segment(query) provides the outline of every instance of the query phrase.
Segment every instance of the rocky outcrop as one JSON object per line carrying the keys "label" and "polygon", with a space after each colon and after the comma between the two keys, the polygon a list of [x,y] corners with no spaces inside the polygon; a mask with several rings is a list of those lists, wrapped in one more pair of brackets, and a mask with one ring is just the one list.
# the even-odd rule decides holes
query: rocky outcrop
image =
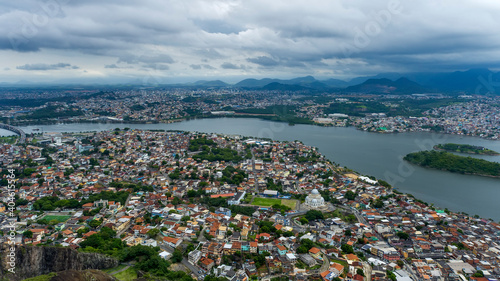
{"label": "rocky outcrop", "polygon": [[7,255],[8,251],[6,246],[0,246],[0,253],[2,253],[0,268],[1,268],[0,276],[0,280],[11,280],[15,281],[59,271],[72,270],[103,269],[115,267],[119,265],[119,260],[102,254],[96,253],[79,252],[71,248],[53,247],[21,246],[16,247],[15,264],[15,274],[12,274],[7,271],[10,267],[7,263]]}

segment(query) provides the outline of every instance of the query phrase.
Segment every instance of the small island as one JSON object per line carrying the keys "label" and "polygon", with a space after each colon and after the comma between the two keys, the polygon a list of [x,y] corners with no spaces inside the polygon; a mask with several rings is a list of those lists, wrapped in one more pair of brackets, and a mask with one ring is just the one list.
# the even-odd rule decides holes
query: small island
{"label": "small island", "polygon": [[466,144],[461,144],[448,143],[444,144],[439,144],[433,147],[435,148],[433,149],[440,150],[451,152],[466,153],[470,154],[491,155],[500,155],[498,152],[479,146],[470,145]]}
{"label": "small island", "polygon": [[448,152],[440,151],[423,151],[407,154],[403,159],[409,162],[424,167],[448,171],[456,173],[476,175],[492,177],[500,177],[500,163],[492,162],[481,159],[478,159],[470,157],[459,156]]}

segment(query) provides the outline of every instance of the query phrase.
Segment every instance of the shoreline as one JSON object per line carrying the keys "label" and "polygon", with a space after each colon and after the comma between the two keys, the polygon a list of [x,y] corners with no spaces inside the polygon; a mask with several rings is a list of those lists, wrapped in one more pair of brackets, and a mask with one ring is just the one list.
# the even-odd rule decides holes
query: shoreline
{"label": "shoreline", "polygon": [[[383,131],[374,131],[364,130],[354,125],[344,126],[335,126],[328,124],[316,123],[312,120],[308,120],[308,122],[290,122],[285,119],[272,119],[275,117],[280,118],[280,116],[273,115],[271,116],[238,114],[236,115],[212,116],[192,116],[180,119],[176,119],[159,121],[139,121],[129,120],[125,121],[113,120],[112,119],[104,121],[100,120],[77,120],[45,121],[18,123],[10,124],[13,126],[20,127],[27,126],[46,125],[69,124],[79,123],[86,124],[122,124],[126,123],[133,124],[168,124],[200,119],[236,118],[247,118],[258,119],[266,121],[282,123],[287,123],[291,126],[298,125],[309,125],[321,127],[335,127],[354,128],[357,130],[370,133],[381,134],[419,133],[420,132],[433,133],[445,135],[468,137],[474,137],[486,140],[500,141],[500,139],[482,137],[480,136],[456,134],[451,133],[439,132],[425,129],[425,130],[408,131],[410,130],[389,132]],[[491,155],[489,154],[476,154],[479,155]],[[497,156],[500,154],[490,156]],[[303,120],[295,120],[299,121]]]}

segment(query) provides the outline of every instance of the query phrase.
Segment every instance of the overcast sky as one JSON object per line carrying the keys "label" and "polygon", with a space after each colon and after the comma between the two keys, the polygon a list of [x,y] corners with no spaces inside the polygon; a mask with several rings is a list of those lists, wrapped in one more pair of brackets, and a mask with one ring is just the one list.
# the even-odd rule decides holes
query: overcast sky
{"label": "overcast sky", "polygon": [[186,0],[84,0],[24,0],[20,1],[1,1],[0,6],[0,82],[33,81],[62,81],[67,79],[86,81],[140,81],[149,83],[180,82],[201,79],[221,79],[230,83],[246,77],[266,77],[287,78],[310,75],[320,78],[337,78],[342,79],[385,72],[445,71],[482,67],[500,69],[500,1],[473,0],[469,1],[453,0],[351,0],[339,1],[331,0],[287,1],[276,0],[206,1]]}

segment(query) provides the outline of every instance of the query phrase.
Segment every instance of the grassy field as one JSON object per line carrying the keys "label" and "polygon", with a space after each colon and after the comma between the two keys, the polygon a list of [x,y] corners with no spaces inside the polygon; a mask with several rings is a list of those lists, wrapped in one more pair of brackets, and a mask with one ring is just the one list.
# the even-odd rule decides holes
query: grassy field
{"label": "grassy field", "polygon": [[284,205],[289,207],[293,210],[296,206],[296,201],[294,200],[285,199],[265,198],[254,198],[252,205],[258,206],[269,207],[275,204],[277,204]]}
{"label": "grassy field", "polygon": [[112,276],[114,277],[121,281],[132,281],[136,279],[137,279],[137,274],[136,270],[132,268],[128,268],[128,269],[124,271],[114,275]]}
{"label": "grassy field", "polygon": [[291,208],[293,211],[296,207],[296,202],[297,204],[296,200],[282,199],[281,201],[281,205],[284,205]]}
{"label": "grassy field", "polygon": [[252,205],[260,206],[264,206],[266,207],[271,206],[275,204],[281,204],[281,199],[265,198],[254,198]]}
{"label": "grassy field", "polygon": [[62,216],[52,215],[48,215],[43,218],[46,219],[48,221],[54,220],[58,220],[60,222],[64,222],[68,220],[68,219],[72,217],[71,216],[67,216],[61,215]]}
{"label": "grassy field", "polygon": [[18,138],[18,136],[2,136],[4,137],[0,137],[0,143],[10,144],[14,144]]}

